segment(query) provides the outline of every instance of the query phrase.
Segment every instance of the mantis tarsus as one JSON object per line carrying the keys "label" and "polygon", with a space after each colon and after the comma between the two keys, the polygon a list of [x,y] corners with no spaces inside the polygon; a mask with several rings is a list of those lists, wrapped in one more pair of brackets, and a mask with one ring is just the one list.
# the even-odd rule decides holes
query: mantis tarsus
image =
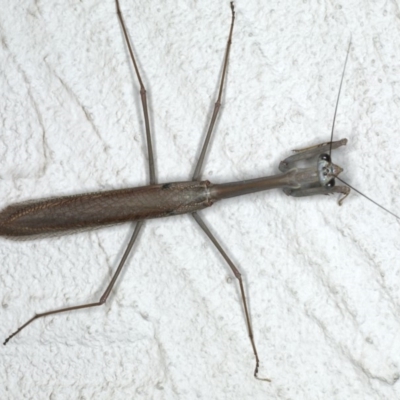
{"label": "mantis tarsus", "polygon": [[[139,57],[140,59],[140,55],[139,53]],[[215,175],[216,175],[216,174],[215,173]],[[325,202],[325,199],[324,200]],[[243,267],[242,266],[242,268],[243,268]]]}

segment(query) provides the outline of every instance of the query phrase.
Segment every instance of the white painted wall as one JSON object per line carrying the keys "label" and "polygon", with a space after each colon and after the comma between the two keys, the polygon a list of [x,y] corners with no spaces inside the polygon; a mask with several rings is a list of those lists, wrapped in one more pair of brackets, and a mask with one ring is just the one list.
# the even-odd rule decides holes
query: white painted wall
{"label": "white painted wall", "polygon": [[[254,362],[236,286],[227,267],[189,216],[148,221],[117,289],[105,307],[46,318],[35,322],[0,351],[0,398],[195,399],[395,399],[400,397],[400,257],[398,221],[354,193],[339,208],[334,197],[294,199],[276,191],[225,201],[202,213],[246,277],[255,335],[262,364],[260,374],[273,379],[270,385],[253,379]],[[339,82],[350,34],[353,42],[338,112],[336,138],[348,137],[349,145],[335,155],[335,161],[345,168],[344,179],[399,214],[399,195],[400,35],[400,12],[395,2],[347,1],[250,1],[236,1],[237,17],[224,104],[203,176],[213,182],[251,178],[276,173],[278,162],[289,155],[291,149],[328,141]],[[0,206],[29,199],[146,184],[148,176],[140,101],[112,0],[25,1],[3,0],[0,18],[0,114]],[[159,182],[189,179],[210,116],[230,22],[229,1],[148,1],[122,0],[122,7],[148,90]],[[18,242],[0,239],[0,338],[4,338],[38,311],[98,300],[118,262],[132,227],[123,226],[52,239]]]}

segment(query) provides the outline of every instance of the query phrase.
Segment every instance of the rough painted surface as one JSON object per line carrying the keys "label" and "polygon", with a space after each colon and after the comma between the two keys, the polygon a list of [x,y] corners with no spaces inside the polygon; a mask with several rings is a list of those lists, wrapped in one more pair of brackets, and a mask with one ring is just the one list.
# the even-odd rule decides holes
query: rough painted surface
{"label": "rough painted surface", "polygon": [[[400,397],[400,308],[399,223],[354,193],[340,208],[334,198],[292,199],[277,191],[228,200],[202,213],[246,276],[255,335],[262,364],[260,373],[274,380],[270,385],[252,379],[254,363],[234,280],[219,256],[188,215],[147,223],[122,278],[108,303],[102,308],[51,317],[38,321],[0,350],[0,398],[13,398],[258,399],[394,399]],[[290,154],[289,150],[327,140],[349,36],[353,41],[337,119],[336,138],[347,137],[350,143],[333,160],[346,169],[344,175],[352,184],[399,213],[398,199],[400,87],[400,11],[394,2],[348,1],[256,1],[236,2],[237,16],[225,101],[203,177],[215,183],[275,173],[280,160]],[[7,1],[3,2],[0,18],[0,206],[27,199],[146,184],[147,175],[141,106],[112,1]],[[211,111],[230,21],[229,2],[140,1],[122,0],[122,6],[148,90],[159,182],[186,180],[190,175]],[[36,312],[99,299],[128,239],[129,225],[64,237],[27,242],[0,241],[0,336],[4,338]]]}

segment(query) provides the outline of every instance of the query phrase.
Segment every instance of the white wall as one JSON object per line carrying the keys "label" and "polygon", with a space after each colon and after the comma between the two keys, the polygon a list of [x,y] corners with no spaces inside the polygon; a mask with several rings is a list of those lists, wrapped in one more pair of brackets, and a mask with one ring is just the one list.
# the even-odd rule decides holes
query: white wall
{"label": "white wall", "polygon": [[[0,398],[52,398],[221,399],[394,399],[400,397],[400,310],[399,223],[354,192],[340,208],[334,197],[295,199],[276,191],[228,200],[202,213],[246,277],[254,331],[261,360],[261,375],[273,379],[270,385],[253,379],[254,362],[236,286],[226,265],[189,216],[148,221],[120,282],[105,307],[50,317],[35,322],[0,351]],[[251,1],[236,1],[237,16],[224,103],[203,176],[213,182],[246,179],[276,173],[278,164],[292,149],[328,141],[338,87],[350,36],[352,43],[337,119],[335,137],[350,139],[347,147],[334,154],[334,160],[346,169],[342,176],[357,188],[400,214],[398,172],[400,168],[399,136],[400,94],[400,11],[394,2],[348,1]],[[3,0],[0,22],[0,114],[0,207],[28,199],[145,184],[148,176],[140,101],[112,0],[25,1]],[[148,1],[122,0],[122,7],[148,91],[159,182],[189,179],[212,109],[230,22],[229,1]],[[98,300],[126,245],[130,225],[57,238],[22,242],[0,239],[0,338],[4,338],[38,311]]]}

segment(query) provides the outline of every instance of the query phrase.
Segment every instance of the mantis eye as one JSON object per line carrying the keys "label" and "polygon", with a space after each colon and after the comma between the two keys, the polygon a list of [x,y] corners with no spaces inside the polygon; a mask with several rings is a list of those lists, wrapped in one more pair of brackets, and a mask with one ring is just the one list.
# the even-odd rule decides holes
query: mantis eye
{"label": "mantis eye", "polygon": [[331,162],[331,158],[329,154],[323,153],[325,154],[321,154],[320,156],[320,160],[323,160],[328,162],[329,163]]}
{"label": "mantis eye", "polygon": [[329,188],[332,187],[336,186],[335,185],[335,179],[331,179],[325,186]]}

